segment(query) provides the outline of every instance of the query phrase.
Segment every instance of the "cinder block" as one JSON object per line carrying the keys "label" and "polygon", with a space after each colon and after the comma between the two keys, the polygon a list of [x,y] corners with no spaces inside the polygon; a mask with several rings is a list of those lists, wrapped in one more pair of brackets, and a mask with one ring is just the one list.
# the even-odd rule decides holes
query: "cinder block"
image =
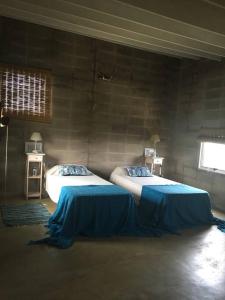
{"label": "cinder block", "polygon": [[108,146],[108,151],[110,152],[114,152],[123,153],[125,150],[125,144],[123,143],[109,143]]}
{"label": "cinder block", "polygon": [[221,96],[221,89],[209,89],[211,90],[206,90],[205,98],[206,97],[208,99],[217,98]]}
{"label": "cinder block", "polygon": [[190,167],[184,166],[183,173],[184,171],[185,177],[189,177],[193,179],[195,179],[197,175],[197,171],[196,168],[192,168]]}

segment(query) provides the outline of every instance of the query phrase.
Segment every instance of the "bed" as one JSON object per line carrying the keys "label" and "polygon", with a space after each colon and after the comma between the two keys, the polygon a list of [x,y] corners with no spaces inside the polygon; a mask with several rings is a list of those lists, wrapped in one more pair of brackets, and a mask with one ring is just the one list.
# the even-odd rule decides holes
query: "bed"
{"label": "bed", "polygon": [[174,181],[161,177],[157,176],[143,177],[134,177],[128,176],[128,174],[126,170],[126,167],[116,167],[111,174],[110,179],[111,182],[120,186],[126,189],[132,193],[134,195],[137,205],[141,204],[140,203],[141,196],[142,192],[142,188],[143,186],[152,185],[177,185],[178,183]]}
{"label": "bed", "polygon": [[60,169],[62,165],[56,165],[47,171],[45,177],[46,175],[46,190],[51,200],[56,203],[58,202],[62,186],[79,186],[98,185],[112,185],[112,183],[103,179],[95,174],[90,172],[89,175],[85,176],[64,176],[60,175]]}
{"label": "bed", "polygon": [[67,248],[72,245],[77,236],[105,237],[106,236],[118,235],[147,236],[157,235],[160,233],[147,227],[140,225],[137,213],[137,209],[133,195],[129,192],[121,187],[113,184],[92,173],[86,169],[85,175],[81,175],[61,174],[62,165],[58,165],[47,171],[46,177],[46,189],[50,197],[57,205],[56,210],[50,218],[48,223],[49,233],[49,237],[30,243],[45,243],[62,248]]}
{"label": "bed", "polygon": [[121,186],[134,194],[136,201],[139,206],[139,215],[142,221],[146,225],[172,232],[177,232],[182,229],[198,225],[215,224],[219,219],[214,218],[211,212],[211,203],[209,194],[206,191],[183,184],[154,175],[144,177],[130,176],[128,175],[126,167],[117,167],[112,173],[110,178],[111,182]]}

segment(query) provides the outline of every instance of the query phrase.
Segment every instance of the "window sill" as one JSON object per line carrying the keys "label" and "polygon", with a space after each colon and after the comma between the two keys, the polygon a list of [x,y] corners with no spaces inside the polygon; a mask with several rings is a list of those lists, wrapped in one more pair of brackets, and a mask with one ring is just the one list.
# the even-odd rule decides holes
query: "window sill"
{"label": "window sill", "polygon": [[204,171],[217,174],[224,175],[225,175],[225,171],[217,169],[207,168],[203,167],[199,167],[198,169]]}

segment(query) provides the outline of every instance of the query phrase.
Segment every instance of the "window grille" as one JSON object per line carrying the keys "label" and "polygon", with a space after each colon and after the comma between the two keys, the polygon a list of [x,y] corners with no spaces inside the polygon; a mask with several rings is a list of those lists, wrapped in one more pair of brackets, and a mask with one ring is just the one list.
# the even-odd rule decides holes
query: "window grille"
{"label": "window grille", "polygon": [[5,65],[0,65],[0,100],[3,108],[3,112],[7,115],[33,121],[39,121],[46,122],[50,121],[51,117],[51,75],[49,71],[45,70],[11,66]]}

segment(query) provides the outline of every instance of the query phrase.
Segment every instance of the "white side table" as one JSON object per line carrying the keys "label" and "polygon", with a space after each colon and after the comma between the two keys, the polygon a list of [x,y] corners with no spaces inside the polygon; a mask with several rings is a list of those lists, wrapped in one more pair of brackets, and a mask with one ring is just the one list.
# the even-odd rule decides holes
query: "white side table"
{"label": "white side table", "polygon": [[42,187],[43,167],[43,159],[45,154],[43,153],[26,153],[26,170],[25,187],[25,191],[26,199],[28,199],[31,197],[37,197],[41,199],[42,195]]}
{"label": "white side table", "polygon": [[148,166],[146,165],[150,164],[150,167],[151,173],[157,175],[162,176],[162,166],[164,158],[162,157],[156,157],[146,156],[145,159],[145,165]]}

